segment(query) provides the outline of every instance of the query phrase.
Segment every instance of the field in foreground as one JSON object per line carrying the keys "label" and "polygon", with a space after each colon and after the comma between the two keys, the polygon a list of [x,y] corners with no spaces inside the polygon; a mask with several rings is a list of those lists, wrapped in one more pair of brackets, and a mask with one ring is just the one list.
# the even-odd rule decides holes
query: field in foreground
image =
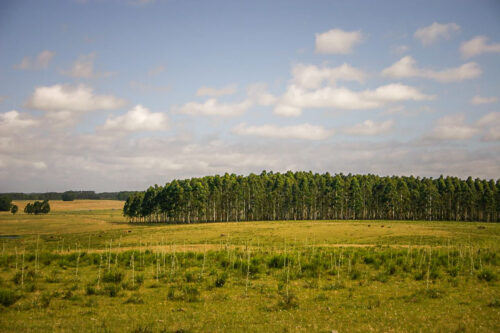
{"label": "field in foreground", "polygon": [[0,331],[168,331],[317,331],[322,332],[389,331],[500,332],[500,225],[484,223],[370,221],[304,221],[219,223],[188,225],[133,225],[126,223],[120,213],[121,202],[81,201],[66,203],[51,201],[53,212],[45,216],[0,214],[0,236],[2,244],[0,263]]}

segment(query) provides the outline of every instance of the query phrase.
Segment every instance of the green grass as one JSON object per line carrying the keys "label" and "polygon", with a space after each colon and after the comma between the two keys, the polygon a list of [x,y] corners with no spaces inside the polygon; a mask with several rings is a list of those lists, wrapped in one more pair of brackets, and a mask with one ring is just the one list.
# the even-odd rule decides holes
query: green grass
{"label": "green grass", "polygon": [[40,331],[183,332],[214,331],[251,332],[259,331],[320,332],[384,331],[411,332],[419,331],[462,332],[466,331],[499,332],[500,225],[482,223],[373,221],[305,221],[218,223],[190,225],[132,225],[125,222],[119,210],[103,209],[97,200],[93,209],[78,210],[78,202],[74,202],[71,210],[60,210],[45,216],[36,216],[0,214],[0,235],[19,235],[20,239],[1,239],[0,277],[0,331]]}

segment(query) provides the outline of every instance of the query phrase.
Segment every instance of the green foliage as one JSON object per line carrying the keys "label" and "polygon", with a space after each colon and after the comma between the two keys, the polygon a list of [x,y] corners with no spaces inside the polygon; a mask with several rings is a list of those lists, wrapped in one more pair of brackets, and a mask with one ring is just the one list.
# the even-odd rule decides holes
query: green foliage
{"label": "green foliage", "polygon": [[28,214],[36,214],[34,215],[43,214],[48,214],[50,211],[50,205],[47,199],[42,202],[38,201],[36,201],[33,203],[28,203],[25,207],[24,212]]}
{"label": "green foliage", "polygon": [[14,204],[13,204],[10,209],[10,211],[14,216],[18,211],[18,206]]}
{"label": "green foliage", "polygon": [[1,288],[3,289],[0,289],[0,304],[7,307],[13,304],[20,298],[18,294],[11,290],[5,289]]}
{"label": "green foliage", "polygon": [[75,199],[75,194],[71,191],[66,191],[68,192],[64,192],[61,197],[62,201],[74,201]]}
{"label": "green foliage", "polygon": [[11,207],[11,204],[12,200],[10,196],[6,195],[2,195],[1,197],[0,195],[0,211],[10,211]]}
{"label": "green foliage", "polygon": [[110,271],[105,273],[102,278],[103,282],[109,283],[113,283],[118,284],[123,280],[125,274],[121,271],[117,270],[112,270]]}
{"label": "green foliage", "polygon": [[284,174],[263,171],[260,175],[251,174],[247,176],[228,174],[172,181],[164,186],[151,186],[144,192],[133,193],[127,198],[122,212],[129,220],[139,222],[161,222],[180,223],[228,221],[277,220],[347,219],[452,220],[460,221],[469,220],[498,221],[500,218],[500,182],[469,178],[465,180],[454,177],[425,178],[405,177],[381,177],[373,175],[335,175],[306,172],[288,172]]}
{"label": "green foliage", "polygon": [[497,275],[494,272],[489,269],[487,269],[485,268],[478,273],[478,279],[489,282],[498,280],[497,279]]}
{"label": "green foliage", "polygon": [[104,294],[110,297],[116,297],[119,293],[121,289],[119,285],[113,284],[106,284],[104,287],[104,291],[103,289]]}
{"label": "green foliage", "polygon": [[215,287],[220,288],[224,286],[226,282],[228,277],[227,272],[226,274],[225,272],[219,275],[218,275],[214,283]]}

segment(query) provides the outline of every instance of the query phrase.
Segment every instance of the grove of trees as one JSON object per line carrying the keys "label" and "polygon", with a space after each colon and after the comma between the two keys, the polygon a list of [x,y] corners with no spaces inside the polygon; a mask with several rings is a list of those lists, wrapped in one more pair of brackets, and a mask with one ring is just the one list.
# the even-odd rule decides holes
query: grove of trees
{"label": "grove of trees", "polygon": [[10,211],[11,207],[12,198],[10,196],[4,195],[2,196],[0,196],[0,211]]}
{"label": "grove of trees", "polygon": [[38,201],[36,201],[33,203],[29,203],[25,206],[24,211],[25,213],[38,215],[39,214],[48,214],[50,211],[50,205],[47,199],[42,202]]}
{"label": "grove of trees", "polygon": [[423,178],[417,177],[382,177],[370,174],[366,175],[321,174],[309,172],[296,172],[276,173],[263,171],[260,175],[252,174],[245,176],[229,174],[179,180],[174,180],[162,186],[151,186],[144,192],[137,192],[128,196],[122,213],[132,222],[150,222],[189,223],[227,221],[283,220],[364,219],[435,220],[474,221],[500,221],[500,180],[468,179],[464,180],[456,177]]}

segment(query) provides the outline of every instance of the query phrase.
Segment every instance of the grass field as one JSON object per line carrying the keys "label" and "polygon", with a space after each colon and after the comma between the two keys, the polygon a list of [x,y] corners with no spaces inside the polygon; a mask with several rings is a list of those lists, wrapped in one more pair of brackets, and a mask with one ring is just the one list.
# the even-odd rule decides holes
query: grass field
{"label": "grass field", "polygon": [[[0,331],[193,332],[254,332],[258,331],[313,332],[391,331],[400,332],[500,332],[500,225],[485,223],[375,221],[301,221],[222,223],[182,225],[135,225],[127,223],[121,215],[122,201],[83,201],[69,202],[50,201],[52,212],[46,216],[0,213],[0,239],[2,248],[0,271]],[[26,202],[18,202],[21,212]]]}

